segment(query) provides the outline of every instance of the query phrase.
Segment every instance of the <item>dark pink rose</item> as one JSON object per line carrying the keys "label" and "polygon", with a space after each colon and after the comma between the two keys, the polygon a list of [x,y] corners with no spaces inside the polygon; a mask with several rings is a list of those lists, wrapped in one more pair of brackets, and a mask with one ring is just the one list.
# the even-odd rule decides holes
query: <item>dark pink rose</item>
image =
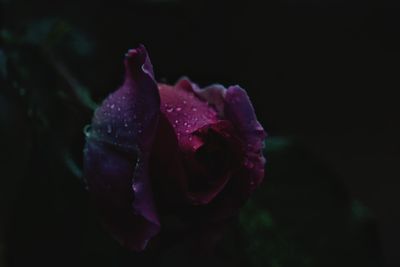
{"label": "dark pink rose", "polygon": [[[235,215],[240,207],[263,179],[265,160],[262,153],[263,141],[266,135],[256,117],[251,103],[245,91],[238,86],[225,87],[215,84],[202,89],[185,77],[173,85],[159,84],[155,81],[152,66],[146,50],[143,45],[127,52],[125,60],[126,75],[123,85],[107,97],[95,113],[90,127],[87,132],[86,144],[84,152],[84,169],[88,187],[108,229],[121,244],[135,251],[140,251],[146,248],[147,243],[161,232],[178,233],[192,228],[203,229],[210,225],[217,225]],[[172,225],[177,225],[175,230],[171,230]],[[172,224],[171,220],[180,222]]]}

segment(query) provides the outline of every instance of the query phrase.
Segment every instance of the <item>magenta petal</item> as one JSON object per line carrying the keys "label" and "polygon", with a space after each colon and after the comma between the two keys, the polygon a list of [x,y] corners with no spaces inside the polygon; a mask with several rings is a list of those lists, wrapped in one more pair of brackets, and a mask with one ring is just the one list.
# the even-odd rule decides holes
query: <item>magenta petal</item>
{"label": "magenta petal", "polygon": [[151,64],[144,46],[128,51],[125,59],[126,75],[124,84],[116,91],[109,96],[96,111],[90,129],[87,133],[85,155],[85,175],[89,188],[98,207],[104,217],[105,224],[117,239],[126,246],[134,250],[143,250],[150,239],[158,233],[160,227],[157,213],[155,209],[148,170],[151,146],[154,140],[159,114],[160,100],[157,86],[154,80]]}

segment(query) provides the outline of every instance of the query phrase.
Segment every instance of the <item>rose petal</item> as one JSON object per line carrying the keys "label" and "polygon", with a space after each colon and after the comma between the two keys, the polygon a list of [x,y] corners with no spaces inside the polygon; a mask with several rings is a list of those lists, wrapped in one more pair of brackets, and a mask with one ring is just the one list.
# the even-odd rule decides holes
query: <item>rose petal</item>
{"label": "rose petal", "polygon": [[104,224],[114,237],[124,246],[132,250],[139,251],[145,247],[148,240],[157,233],[159,227],[157,223],[149,222],[147,218],[140,215],[140,213],[135,214],[132,205],[136,196],[132,190],[132,177],[135,170],[134,165],[136,159],[134,155],[130,155],[123,151],[116,149],[108,144],[94,140],[87,142],[85,149],[85,176],[94,201],[103,219]]}
{"label": "rose petal", "polygon": [[148,171],[150,152],[156,130],[159,113],[160,101],[157,86],[154,80],[151,64],[144,46],[140,46],[139,48],[127,51],[125,62],[126,74],[124,84],[116,91],[109,96],[96,111],[92,123],[91,128],[88,132],[85,153],[85,176],[87,180],[89,189],[92,193],[97,204],[105,219],[106,225],[118,240],[126,246],[134,250],[143,250],[149,239],[158,233],[160,226],[154,204]]}
{"label": "rose petal", "polygon": [[151,153],[150,169],[156,198],[160,201],[157,201],[159,209],[161,213],[167,210],[171,213],[171,209],[181,208],[180,207],[186,204],[186,182],[187,178],[184,169],[182,161],[182,155],[174,129],[167,119],[161,112],[159,120],[158,127]]}
{"label": "rose petal", "polygon": [[223,118],[224,100],[226,89],[225,87],[219,84],[213,84],[201,89],[198,85],[193,82],[187,77],[181,77],[175,85],[175,88],[183,89],[189,92],[193,92],[198,97],[209,104],[214,106],[215,110],[217,111],[220,118]]}
{"label": "rose petal", "polygon": [[263,128],[257,119],[251,102],[247,95],[246,91],[239,86],[232,86],[226,89],[221,85],[215,84],[202,89],[194,89],[194,93],[212,105],[218,110],[219,116],[231,122],[235,127],[241,139],[244,143],[246,154],[243,163],[243,167],[248,171],[244,171],[250,179],[247,181],[251,191],[259,185],[264,176],[264,171],[265,159],[262,153],[263,144],[266,134]]}
{"label": "rose petal", "polygon": [[218,119],[217,114],[214,108],[210,106],[205,102],[196,96],[191,88],[192,84],[187,82],[186,80],[180,80],[175,86],[171,86],[163,84],[159,84],[159,89],[161,100],[161,111],[166,117],[174,129],[179,141],[179,144],[182,144],[182,138],[189,138],[189,135],[205,125],[211,124],[219,120]]}
{"label": "rose petal", "polygon": [[245,149],[246,153],[244,163],[244,168],[246,168],[250,174],[249,177],[251,179],[250,184],[252,189],[256,188],[262,180],[264,176],[264,171],[265,159],[262,153],[263,142],[266,136],[266,134],[263,128],[257,119],[252,105],[248,96],[245,90],[238,86],[231,86],[226,91],[224,99],[224,116],[235,126],[246,146]]}
{"label": "rose petal", "polygon": [[[241,142],[234,133],[233,128],[230,122],[225,120],[220,120],[215,123],[207,125],[197,130],[194,134],[201,138],[201,145],[191,153],[185,154],[188,156],[187,161],[190,165],[189,169],[191,169],[193,179],[197,174],[192,172],[194,171],[203,176],[201,182],[206,182],[211,179],[215,181],[209,185],[206,190],[198,191],[194,191],[189,188],[187,194],[194,204],[208,204],[224,189],[231,176],[237,169],[240,162],[239,159],[243,157],[241,149]],[[207,150],[207,146],[212,146],[215,148],[210,153],[205,155],[212,164],[211,166],[203,166],[203,162],[199,161],[198,157],[201,149],[206,148]],[[223,159],[220,158],[219,152],[228,153],[223,155]]]}
{"label": "rose petal", "polygon": [[194,87],[193,87],[196,94],[198,96],[202,99],[206,101],[210,104],[214,106],[218,113],[221,118],[224,118],[224,99],[226,91],[225,87],[219,84],[213,84],[202,89]]}

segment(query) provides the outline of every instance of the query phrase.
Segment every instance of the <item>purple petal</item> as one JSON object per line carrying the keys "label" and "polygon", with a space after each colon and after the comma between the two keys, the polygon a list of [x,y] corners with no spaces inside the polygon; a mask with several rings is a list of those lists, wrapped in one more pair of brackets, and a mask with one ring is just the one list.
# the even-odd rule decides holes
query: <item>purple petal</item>
{"label": "purple petal", "polygon": [[252,189],[256,188],[262,180],[264,176],[264,169],[265,159],[262,154],[263,142],[266,136],[266,134],[263,128],[257,119],[252,105],[248,96],[245,90],[238,86],[231,86],[226,91],[224,99],[224,114],[225,118],[232,122],[232,123],[237,129],[241,137],[245,144],[245,151],[244,168],[249,171],[250,185]]}
{"label": "purple petal", "polygon": [[109,96],[96,111],[92,123],[91,128],[87,133],[87,140],[85,152],[85,176],[95,201],[104,217],[106,226],[122,244],[134,250],[143,250],[150,239],[158,233],[160,227],[157,213],[155,209],[148,171],[150,152],[157,127],[159,112],[160,100],[156,83],[153,76],[152,66],[144,46],[140,46],[139,48],[127,51],[125,62],[126,74],[124,84],[116,91]]}

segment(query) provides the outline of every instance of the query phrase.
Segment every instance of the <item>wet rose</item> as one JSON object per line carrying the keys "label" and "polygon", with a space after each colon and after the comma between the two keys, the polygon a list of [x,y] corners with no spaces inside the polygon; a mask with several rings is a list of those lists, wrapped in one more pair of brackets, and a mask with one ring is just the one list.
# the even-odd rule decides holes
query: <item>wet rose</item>
{"label": "wet rose", "polygon": [[156,84],[151,63],[145,48],[141,46],[127,52],[125,60],[125,80],[122,86],[107,97],[95,112],[92,122],[86,133],[86,144],[84,152],[84,171],[89,190],[104,221],[106,227],[121,244],[137,252],[145,249],[148,242],[164,232],[177,234],[192,228],[203,229],[227,220],[236,214],[245,201],[263,179],[265,159],[262,154],[262,148],[265,132],[257,119],[250,101],[245,91],[237,85],[226,88],[220,85],[212,85],[205,88],[200,88],[188,79],[184,77],[174,85]]}

